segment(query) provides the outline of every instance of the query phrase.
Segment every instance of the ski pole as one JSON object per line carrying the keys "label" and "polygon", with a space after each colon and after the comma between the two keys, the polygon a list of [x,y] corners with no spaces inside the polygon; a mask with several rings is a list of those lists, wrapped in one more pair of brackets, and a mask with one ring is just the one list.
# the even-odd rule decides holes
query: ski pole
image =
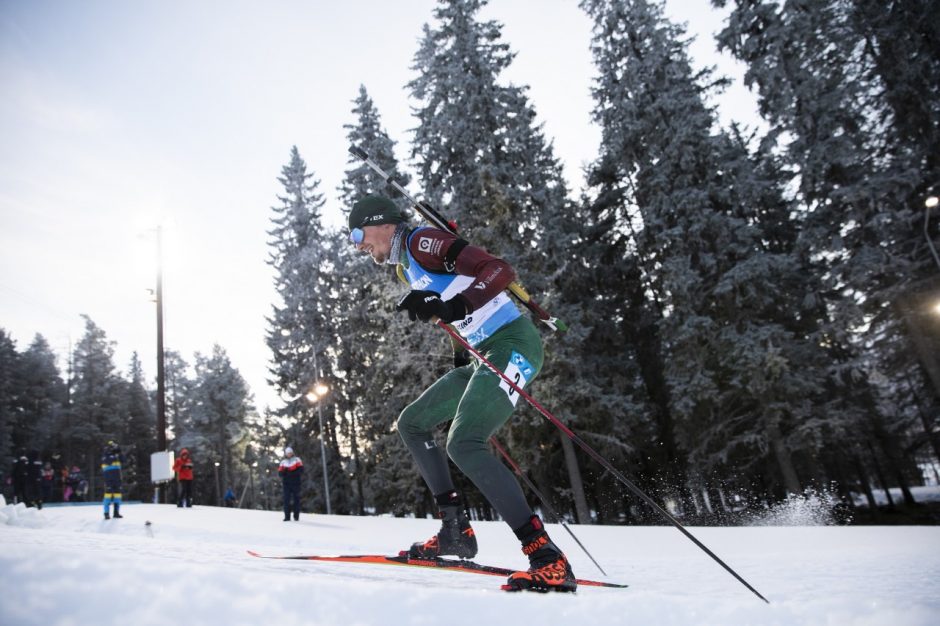
{"label": "ski pole", "polygon": [[513,460],[499,443],[494,436],[491,436],[490,441],[497,450],[504,458],[517,475],[523,480],[530,489],[542,503],[548,513],[561,524],[582,550],[591,560],[604,576],[608,576],[603,569],[581,542],[574,534],[565,522],[563,518],[551,507],[546,497],[538,490],[534,484],[525,474]]}
{"label": "ski pole", "polygon": [[602,456],[586,443],[575,433],[557,418],[550,413],[539,403],[475,349],[455,331],[439,320],[435,320],[435,324],[442,328],[467,350],[501,378],[510,388],[522,397],[590,456],[599,463],[638,497],[659,513],[696,545],[758,597],[769,604],[768,600],[714,553],[695,537],[672,515],[660,506]]}
{"label": "ski pole", "polygon": [[[456,223],[448,221],[428,203],[423,201],[419,202],[413,198],[395,178],[386,172],[361,148],[351,145],[348,150],[353,155],[361,160],[374,171],[388,184],[405,197],[424,218],[435,227],[457,235]],[[567,330],[567,325],[562,321],[546,312],[517,281],[514,281],[506,288],[541,321],[554,331],[563,332]]]}

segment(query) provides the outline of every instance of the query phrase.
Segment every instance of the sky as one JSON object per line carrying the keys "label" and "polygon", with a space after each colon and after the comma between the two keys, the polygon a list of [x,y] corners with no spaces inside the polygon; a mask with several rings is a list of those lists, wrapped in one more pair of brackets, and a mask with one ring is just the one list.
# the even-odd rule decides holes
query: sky
{"label": "sky", "polygon": [[[344,125],[356,122],[351,110],[360,85],[365,85],[406,166],[414,103],[405,89],[424,23],[431,23],[435,0],[379,0],[249,2],[0,0],[0,324],[24,351],[38,332],[48,340],[66,370],[66,355],[83,334],[85,313],[114,341],[116,368],[126,373],[133,351],[138,353],[149,382],[156,375],[156,309],[151,295],[157,271],[156,227],[163,231],[165,345],[193,364],[195,352],[207,354],[219,343],[249,384],[259,411],[282,401],[266,383],[270,353],[263,340],[275,298],[267,232],[281,186],[276,180],[295,145],[326,196],[325,223],[339,226],[343,215],[336,191],[350,165]],[[528,94],[574,192],[582,188],[582,168],[596,156],[600,132],[591,122],[590,22],[573,0],[492,0],[479,16],[503,23],[503,39],[517,55],[503,81],[531,87]],[[715,51],[712,37],[724,19],[703,0],[672,0],[665,6],[668,17],[689,24],[689,33],[698,36],[690,51],[696,66],[717,66],[719,73],[739,80],[716,102],[723,120],[756,124],[753,97],[740,84],[741,66]]]}
{"label": "sky", "polygon": [[[203,506],[181,509],[172,505],[123,504],[122,519],[103,520],[101,503],[33,509],[0,505],[0,611],[5,626],[62,626],[91,623],[97,626],[311,624],[315,625],[398,626],[516,624],[547,626],[654,624],[658,626],[830,625],[847,626],[931,626],[938,623],[940,596],[935,592],[940,571],[940,529],[936,526],[827,526],[804,515],[779,515],[774,525],[691,528],[693,534],[771,602],[766,605],[671,526],[609,526],[569,524],[569,528],[608,575],[604,576],[559,525],[546,524],[550,536],[566,554],[577,577],[630,585],[625,589],[582,587],[574,594],[508,593],[498,590],[505,578],[407,567],[254,558],[246,550],[268,555],[392,554],[439,529],[438,520],[371,516],[331,516],[302,513],[298,522],[283,523],[280,512]],[[526,567],[518,542],[503,521],[473,521],[480,548],[476,563],[508,568]]]}

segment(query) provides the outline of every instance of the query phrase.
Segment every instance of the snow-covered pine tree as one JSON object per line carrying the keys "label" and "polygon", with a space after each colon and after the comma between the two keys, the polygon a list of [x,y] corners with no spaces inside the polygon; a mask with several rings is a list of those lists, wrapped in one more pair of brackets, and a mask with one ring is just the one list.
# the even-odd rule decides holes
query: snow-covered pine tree
{"label": "snow-covered pine tree", "polygon": [[[412,148],[427,197],[460,225],[461,231],[471,242],[514,264],[521,283],[541,302],[563,305],[555,284],[567,269],[572,245],[577,238],[569,226],[574,222],[561,167],[536,118],[536,113],[526,94],[527,88],[503,83],[500,75],[512,62],[513,54],[501,39],[501,24],[477,18],[486,0],[441,0],[434,11],[435,25],[426,27],[412,67],[419,75],[407,85],[418,104],[414,109],[419,125],[415,128]],[[507,438],[511,452],[531,466],[547,472],[567,465],[571,472],[542,477],[543,482],[554,486],[572,485],[582,518],[587,516],[577,459],[572,448],[564,445],[564,458],[558,463],[540,463],[545,440],[556,442],[555,433],[537,416],[523,408],[519,412],[529,418],[513,420]],[[561,372],[581,372],[580,367],[562,368],[552,377],[552,362],[548,362],[539,388],[561,384]],[[560,346],[549,358],[568,362],[578,354]],[[560,389],[556,399],[564,401],[562,408],[574,407],[578,402],[566,402],[571,397]],[[563,384],[577,388],[577,380],[567,376]],[[552,311],[564,320],[565,311]],[[598,424],[580,424],[594,430]]]}
{"label": "snow-covered pine tree", "polygon": [[126,464],[124,475],[125,488],[128,498],[145,500],[150,494],[150,454],[156,450],[155,413],[150,394],[146,387],[142,368],[138,355],[133,352],[128,371],[128,377],[124,382],[124,390],[122,394],[124,422],[120,439],[124,449]]}
{"label": "snow-covered pine tree", "polygon": [[548,279],[524,274],[528,261],[537,266],[538,251],[541,219],[548,213],[560,211],[566,204],[566,191],[561,169],[536,120],[536,114],[525,93],[528,88],[501,84],[499,75],[510,65],[513,55],[501,40],[501,24],[476,18],[486,0],[440,0],[434,11],[435,26],[426,26],[412,68],[418,76],[407,85],[417,105],[413,110],[419,124],[414,130],[412,151],[427,198],[457,223],[473,243],[507,259],[523,272],[522,280],[538,293]]}
{"label": "snow-covered pine tree", "polygon": [[5,473],[14,461],[13,455],[19,451],[14,448],[14,438],[16,430],[17,403],[16,399],[19,388],[17,381],[19,369],[19,355],[17,351],[15,342],[5,329],[0,328],[0,460],[3,464]]}
{"label": "snow-covered pine tree", "polygon": [[111,438],[121,444],[120,438],[124,416],[122,412],[123,400],[121,393],[124,387],[123,381],[117,373],[113,360],[114,342],[108,339],[106,333],[84,314],[85,332],[74,349],[71,388],[71,404],[64,436],[72,446],[66,455],[81,466],[89,468],[89,483],[93,494],[99,469],[102,449]]}
{"label": "snow-covered pine tree", "polygon": [[[395,422],[399,412],[433,379],[426,358],[417,361],[409,356],[416,342],[440,346],[436,370],[447,362],[446,342],[430,329],[408,323],[394,313],[394,304],[407,288],[397,277],[392,265],[377,266],[366,256],[356,251],[351,244],[345,243],[336,249],[336,290],[341,296],[332,315],[336,337],[336,368],[345,381],[337,399],[351,445],[358,498],[378,512],[415,513],[425,498],[425,488],[410,456],[395,430]],[[361,86],[352,111],[356,122],[345,125],[349,143],[362,148],[386,171],[407,188],[410,178],[400,167],[394,153],[395,142],[389,138],[381,123],[380,115],[365,87]],[[370,193],[378,193],[394,200],[408,216],[412,213],[408,201],[383,184],[373,171],[351,156],[338,196],[346,214],[356,199]]]}
{"label": "snow-covered pine tree", "polygon": [[178,451],[179,447],[176,441],[190,426],[190,411],[193,382],[190,377],[189,372],[190,366],[178,351],[166,350],[164,355],[166,388],[165,392],[167,420],[168,424],[168,437],[171,442],[170,447]]}
{"label": "snow-covered pine tree", "polygon": [[64,425],[64,413],[67,402],[66,387],[56,364],[56,357],[46,339],[38,333],[20,359],[19,406],[18,416],[15,428],[17,432],[16,444],[48,453],[62,450],[61,430]]}
{"label": "snow-covered pine tree", "polygon": [[[936,270],[919,227],[924,195],[936,181],[938,124],[936,97],[940,64],[926,18],[937,14],[931,3],[848,3],[833,0],[813,3],[735,2],[718,42],[748,66],[746,81],[757,89],[761,112],[795,172],[795,181],[805,215],[801,243],[816,262],[826,288],[821,294],[829,316],[826,338],[834,357],[831,376],[836,390],[861,425],[869,421],[873,407],[872,368],[894,376],[893,388],[900,388],[903,365],[893,375],[884,368],[902,354],[911,362],[910,340],[900,318],[909,314],[902,305],[907,296],[922,289]],[[898,415],[882,414],[874,418],[884,424],[878,432],[899,432]],[[891,437],[878,442],[886,456],[900,444]],[[871,429],[854,429],[857,435]]]}
{"label": "snow-covered pine tree", "polygon": [[327,350],[332,342],[332,321],[329,317],[331,297],[333,260],[328,246],[333,236],[323,228],[320,214],[325,201],[318,191],[319,182],[307,168],[295,145],[279,179],[285,194],[278,197],[280,204],[272,208],[269,263],[275,270],[275,284],[280,303],[275,304],[268,325],[266,342],[272,353],[270,381],[279,392],[285,406],[274,410],[287,427],[288,442],[305,462],[304,494],[315,494],[312,499],[321,510],[326,510],[319,437],[323,437],[328,449],[326,459],[332,495],[348,501],[348,489],[336,440],[335,411],[323,411],[324,433],[320,432],[317,407],[306,398],[319,380],[329,384],[337,380]]}
{"label": "snow-covered pine tree", "polygon": [[[249,388],[223,348],[216,344],[208,356],[195,353],[195,376],[192,389],[190,427],[178,438],[178,446],[190,448],[194,463],[194,491],[197,499],[202,502],[220,502],[226,488],[234,485],[234,477],[248,474],[243,464],[244,450],[248,443],[246,424],[254,409]],[[215,471],[219,474],[218,494],[215,483]]]}
{"label": "snow-covered pine tree", "polygon": [[[777,319],[782,297],[774,285],[799,278],[788,254],[768,249],[761,237],[760,182],[743,147],[718,130],[714,114],[707,104],[708,92],[724,81],[712,81],[709,71],[695,73],[686,52],[684,30],[664,19],[661,3],[638,0],[584,0],[581,5],[595,21],[593,49],[599,73],[595,90],[595,120],[602,126],[603,146],[597,169],[598,197],[604,198],[615,240],[627,233],[628,241],[619,243],[625,253],[634,245],[640,274],[622,262],[623,251],[613,259],[624,269],[626,292],[643,294],[630,302],[637,319],[623,318],[626,323],[642,323],[649,331],[635,337],[644,382],[651,398],[666,479],[697,490],[708,485],[687,479],[684,469],[687,455],[699,476],[718,471],[727,463],[744,467],[763,460],[781,430],[789,430],[795,418],[784,406],[793,393],[816,391],[811,374],[791,365],[781,355],[797,338]],[[800,491],[800,482],[786,453],[777,456],[777,484],[791,491]]]}

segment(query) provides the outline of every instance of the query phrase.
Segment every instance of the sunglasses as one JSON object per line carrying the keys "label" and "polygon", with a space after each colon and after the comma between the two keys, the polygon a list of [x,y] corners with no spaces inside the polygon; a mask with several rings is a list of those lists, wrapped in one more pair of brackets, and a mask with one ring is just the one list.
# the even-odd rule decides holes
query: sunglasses
{"label": "sunglasses", "polygon": [[349,238],[350,242],[356,245],[361,244],[364,238],[364,231],[360,228],[353,228],[349,234]]}

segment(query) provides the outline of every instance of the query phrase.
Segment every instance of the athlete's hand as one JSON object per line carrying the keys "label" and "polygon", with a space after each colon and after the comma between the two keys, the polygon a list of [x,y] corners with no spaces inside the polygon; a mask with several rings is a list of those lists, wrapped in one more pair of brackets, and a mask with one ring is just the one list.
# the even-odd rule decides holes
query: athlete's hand
{"label": "athlete's hand", "polygon": [[396,307],[396,311],[407,311],[410,319],[414,321],[419,319],[425,323],[436,317],[445,323],[450,323],[456,320],[463,319],[467,313],[467,308],[462,298],[456,297],[444,302],[436,291],[412,290],[399,301]]}

